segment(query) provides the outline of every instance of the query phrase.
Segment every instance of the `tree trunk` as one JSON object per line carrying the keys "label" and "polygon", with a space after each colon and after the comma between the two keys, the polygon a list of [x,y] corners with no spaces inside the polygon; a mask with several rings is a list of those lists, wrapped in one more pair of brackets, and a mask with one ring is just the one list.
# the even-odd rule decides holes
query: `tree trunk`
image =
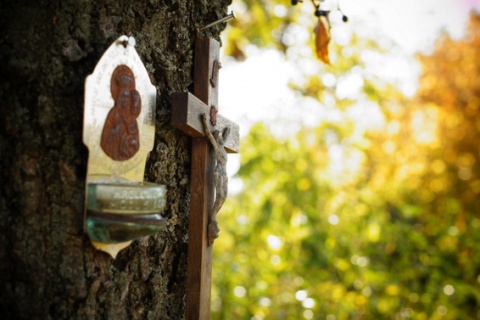
{"label": "tree trunk", "polygon": [[[189,138],[170,127],[171,92],[185,91],[192,83],[193,49],[197,33],[196,26],[204,25],[225,15],[229,1],[185,0],[159,1],[95,0],[73,1],[52,0],[30,1],[2,1],[0,12],[0,102],[0,166],[0,312],[2,319],[182,319],[185,311],[186,254],[188,235],[190,148]],[[138,240],[114,258],[93,248],[83,230],[83,219],[87,150],[82,141],[84,82],[105,50],[122,34],[131,35],[137,39],[136,48],[158,90],[155,145],[147,164],[145,179],[167,185],[167,206],[164,212],[169,218],[165,229],[157,235]],[[216,37],[224,25],[219,25],[207,30]]]}

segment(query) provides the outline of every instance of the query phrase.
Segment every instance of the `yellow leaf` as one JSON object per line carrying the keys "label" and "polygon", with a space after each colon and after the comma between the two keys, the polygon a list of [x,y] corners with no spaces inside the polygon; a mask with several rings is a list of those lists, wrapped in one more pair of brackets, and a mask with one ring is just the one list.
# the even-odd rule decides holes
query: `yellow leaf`
{"label": "yellow leaf", "polygon": [[327,17],[322,16],[319,17],[319,21],[315,31],[316,33],[316,49],[317,57],[325,63],[330,64],[328,52],[328,45],[330,41],[330,24]]}

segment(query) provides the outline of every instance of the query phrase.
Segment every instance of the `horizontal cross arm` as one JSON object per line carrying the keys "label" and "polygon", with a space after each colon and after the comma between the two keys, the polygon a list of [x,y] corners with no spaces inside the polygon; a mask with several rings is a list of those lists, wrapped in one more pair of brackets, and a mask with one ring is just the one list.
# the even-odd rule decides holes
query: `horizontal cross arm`
{"label": "horizontal cross arm", "polygon": [[[171,122],[172,126],[184,132],[191,137],[205,137],[201,116],[203,114],[209,115],[210,111],[209,107],[194,95],[188,92],[178,92],[172,94],[172,117]],[[230,129],[230,133],[225,144],[225,148],[228,153],[239,153],[239,126],[234,122],[218,114],[217,115],[217,124],[213,127],[209,122],[209,130],[222,130],[228,126]]]}

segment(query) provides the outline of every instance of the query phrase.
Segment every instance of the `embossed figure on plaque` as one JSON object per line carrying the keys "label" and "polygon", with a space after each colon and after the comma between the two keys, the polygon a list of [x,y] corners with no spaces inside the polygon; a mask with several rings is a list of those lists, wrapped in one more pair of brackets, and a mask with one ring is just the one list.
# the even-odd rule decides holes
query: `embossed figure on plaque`
{"label": "embossed figure on plaque", "polygon": [[110,88],[115,104],[108,114],[103,129],[101,139],[101,148],[112,159],[118,161],[122,161],[130,159],[138,152],[140,145],[137,118],[141,111],[141,98],[138,91],[135,88],[135,78],[131,69],[125,65],[121,65],[116,67],[112,75]]}

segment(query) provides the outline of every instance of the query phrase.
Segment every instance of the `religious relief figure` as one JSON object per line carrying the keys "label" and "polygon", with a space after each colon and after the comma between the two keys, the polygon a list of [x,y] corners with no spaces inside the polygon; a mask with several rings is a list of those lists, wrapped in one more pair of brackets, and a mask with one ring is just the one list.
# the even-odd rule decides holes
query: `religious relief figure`
{"label": "religious relief figure", "polygon": [[125,65],[119,65],[112,73],[110,90],[115,103],[107,115],[103,129],[100,144],[103,151],[112,159],[118,161],[124,161],[133,157],[138,151],[140,146],[139,133],[137,119],[141,111],[141,98],[138,92],[135,88],[135,78],[131,69]]}
{"label": "religious relief figure", "polygon": [[212,245],[215,239],[218,238],[218,234],[220,230],[216,220],[216,216],[227,196],[228,190],[228,180],[226,168],[227,160],[227,153],[224,148],[228,136],[230,132],[230,128],[226,127],[222,132],[218,130],[213,131],[213,135],[209,130],[205,113],[202,116],[202,120],[205,133],[213,147],[215,151],[215,156],[216,162],[214,172],[215,199],[211,214],[211,218],[208,227],[208,246]]}

